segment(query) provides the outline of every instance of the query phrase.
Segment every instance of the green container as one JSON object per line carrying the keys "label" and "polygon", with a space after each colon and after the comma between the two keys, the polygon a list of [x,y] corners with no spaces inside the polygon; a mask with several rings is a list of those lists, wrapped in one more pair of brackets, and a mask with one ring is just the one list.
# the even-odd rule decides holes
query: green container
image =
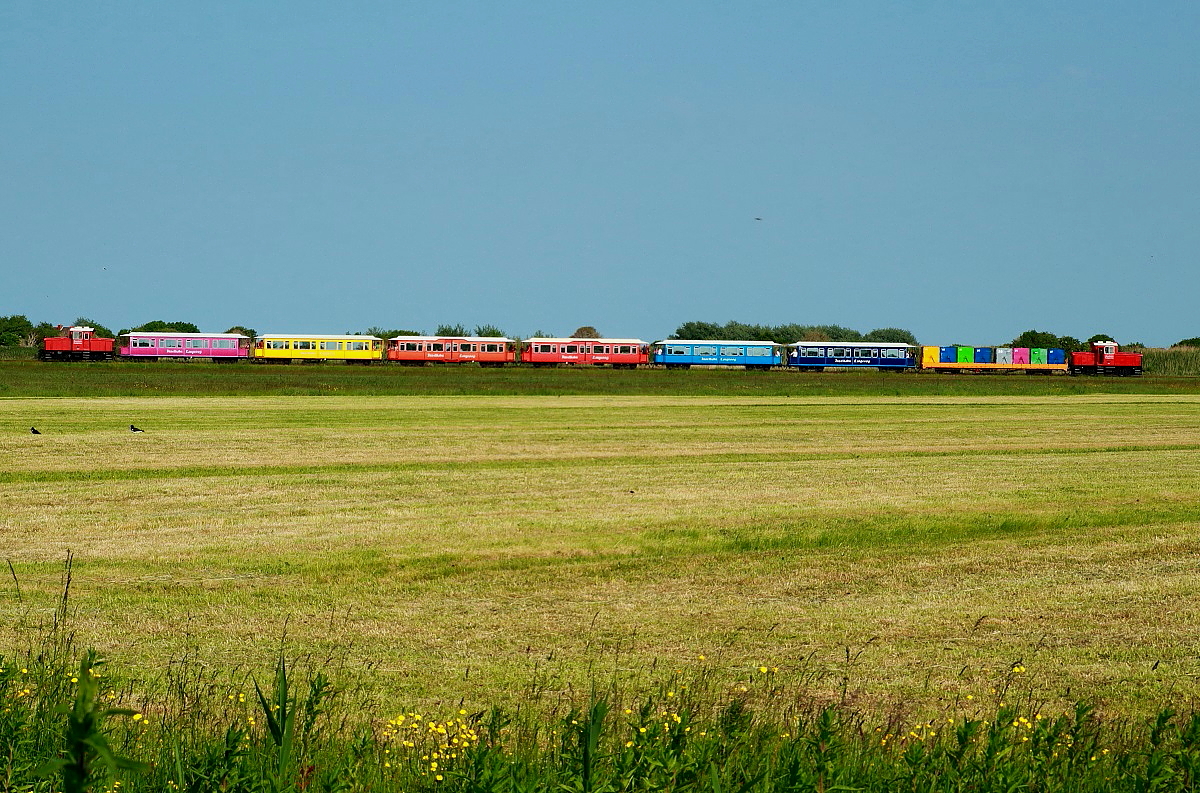
{"label": "green container", "polygon": [[1047,348],[1030,348],[1030,364],[1047,364]]}
{"label": "green container", "polygon": [[957,363],[974,364],[974,347],[960,347],[957,348]]}

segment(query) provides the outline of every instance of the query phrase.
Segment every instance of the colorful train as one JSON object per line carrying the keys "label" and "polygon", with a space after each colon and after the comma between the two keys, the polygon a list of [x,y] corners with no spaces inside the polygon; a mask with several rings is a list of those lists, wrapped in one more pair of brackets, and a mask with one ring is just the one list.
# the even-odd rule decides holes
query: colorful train
{"label": "colorful train", "polygon": [[64,329],[60,336],[45,339],[39,358],[49,361],[127,360],[140,361],[207,359],[214,362],[305,363],[332,361],[362,364],[391,362],[403,365],[462,364],[495,367],[520,363],[537,367],[583,365],[619,368],[658,367],[677,369],[730,366],[753,370],[789,369],[801,371],[822,371],[828,368],[869,368],[885,371],[923,370],[964,373],[1080,374],[1125,376],[1142,374],[1142,354],[1120,351],[1114,341],[1097,341],[1089,351],[1071,352],[1056,348],[921,346],[900,343],[807,341],[787,344],[756,340],[660,340],[652,343],[632,338],[532,338],[519,341],[505,337],[399,336],[387,339],[365,335],[303,334],[264,334],[254,338],[232,333],[128,332],[118,340],[97,336],[93,328],[77,326]]}

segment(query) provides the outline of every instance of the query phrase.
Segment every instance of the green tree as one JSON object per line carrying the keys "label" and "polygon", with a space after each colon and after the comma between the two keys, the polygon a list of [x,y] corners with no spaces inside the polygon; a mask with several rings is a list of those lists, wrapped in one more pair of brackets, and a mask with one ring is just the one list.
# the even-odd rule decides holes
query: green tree
{"label": "green tree", "polygon": [[0,317],[0,346],[17,346],[22,344],[33,335],[34,326],[25,315],[12,315]]}
{"label": "green tree", "polygon": [[495,325],[485,324],[474,327],[474,335],[478,337],[506,337],[507,335],[504,331]]}
{"label": "green tree", "polygon": [[233,326],[225,331],[225,333],[234,334],[242,334],[254,340],[257,336],[257,330],[243,326]]}
{"label": "green tree", "polygon": [[1090,346],[1093,342],[1109,341],[1115,341],[1115,337],[1110,334],[1094,334],[1087,339],[1087,344]]}
{"label": "green tree", "polygon": [[540,329],[535,331],[531,334],[531,338],[553,338],[556,336],[552,333],[546,332]]}
{"label": "green tree", "polygon": [[877,342],[910,344],[917,347],[918,342],[914,334],[907,330],[899,328],[880,328],[871,331],[863,337],[863,341]]}
{"label": "green tree", "polygon": [[1200,337],[1193,337],[1178,341],[1174,346],[1179,347],[1200,347]]}
{"label": "green tree", "polygon": [[389,339],[401,336],[419,336],[424,335],[420,331],[416,331],[404,329],[387,329],[377,326],[367,328],[364,332],[351,334],[346,335],[361,335],[376,336],[382,339]]}
{"label": "green tree", "polygon": [[597,339],[602,337],[598,330],[594,327],[589,325],[590,326],[582,326],[578,328],[571,334],[571,338],[590,339]]}
{"label": "green tree", "polygon": [[1090,345],[1074,337],[1068,336],[1059,337],[1057,346],[1068,352],[1088,350]]}
{"label": "green tree", "polygon": [[168,322],[160,320],[154,320],[135,327],[120,331],[121,333],[134,332],[142,332],[191,333],[201,333],[200,329],[195,324],[188,322]]}
{"label": "green tree", "polygon": [[468,335],[467,329],[464,325],[460,324],[451,325],[447,324],[438,325],[434,335],[445,337],[464,337]]}
{"label": "green tree", "polygon": [[1058,345],[1059,337],[1053,333],[1042,331],[1032,330],[1028,330],[1022,333],[1011,342],[1011,346],[1016,347],[1047,348],[1055,347]]}
{"label": "green tree", "polygon": [[86,317],[77,317],[73,325],[80,326],[93,327],[96,336],[112,338],[116,335],[112,330],[101,324],[93,320]]}

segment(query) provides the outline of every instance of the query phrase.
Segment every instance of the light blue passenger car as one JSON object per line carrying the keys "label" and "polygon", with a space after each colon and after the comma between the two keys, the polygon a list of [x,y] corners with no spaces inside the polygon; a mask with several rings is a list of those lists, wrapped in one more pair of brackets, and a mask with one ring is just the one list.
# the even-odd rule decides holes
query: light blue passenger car
{"label": "light blue passenger car", "polygon": [[709,366],[742,366],[748,369],[769,369],[783,364],[783,346],[770,341],[718,340],[665,340],[656,342],[652,346],[651,363],[664,365],[669,369],[686,369],[696,365]]}

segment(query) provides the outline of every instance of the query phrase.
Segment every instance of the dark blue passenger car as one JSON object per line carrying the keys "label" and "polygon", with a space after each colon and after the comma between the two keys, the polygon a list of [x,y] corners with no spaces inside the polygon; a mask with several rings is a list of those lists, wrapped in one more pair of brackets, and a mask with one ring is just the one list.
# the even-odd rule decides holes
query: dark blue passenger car
{"label": "dark blue passenger car", "polygon": [[883,370],[902,370],[915,368],[917,364],[917,348],[901,343],[865,342],[799,342],[790,346],[786,365],[803,370],[820,371],[827,367],[872,368]]}

